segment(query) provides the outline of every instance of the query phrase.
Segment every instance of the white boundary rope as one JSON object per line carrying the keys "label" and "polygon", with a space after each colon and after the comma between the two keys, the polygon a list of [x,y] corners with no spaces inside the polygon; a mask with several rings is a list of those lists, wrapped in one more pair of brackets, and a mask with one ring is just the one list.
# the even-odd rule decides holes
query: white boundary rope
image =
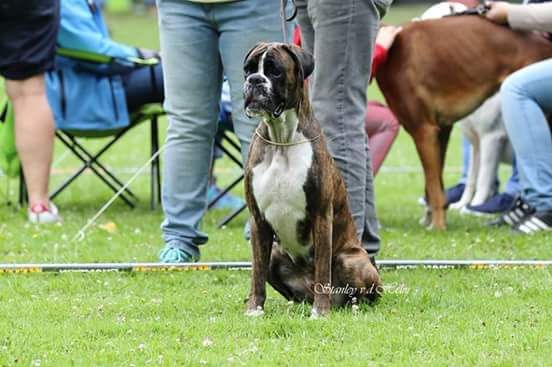
{"label": "white boundary rope", "polygon": [[71,240],[71,242],[76,241],[82,241],[85,237],[86,230],[92,226],[98,218],[102,215],[130,184],[132,184],[136,178],[140,175],[142,171],[150,165],[152,161],[160,155],[166,148],[168,144],[166,143],[160,147],[134,174],[108,201],[101,207],[98,211],[77,233]]}

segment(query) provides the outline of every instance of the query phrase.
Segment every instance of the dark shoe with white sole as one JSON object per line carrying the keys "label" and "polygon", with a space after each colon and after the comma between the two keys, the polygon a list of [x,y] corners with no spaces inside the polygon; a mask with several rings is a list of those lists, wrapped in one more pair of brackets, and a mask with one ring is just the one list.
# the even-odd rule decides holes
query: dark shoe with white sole
{"label": "dark shoe with white sole", "polygon": [[513,206],[506,212],[497,218],[493,220],[488,223],[489,226],[495,226],[495,227],[508,225],[514,228],[535,212],[535,209],[525,202],[522,198],[518,197],[514,202]]}
{"label": "dark shoe with white sole", "polygon": [[548,231],[552,230],[552,210],[548,210],[546,211],[537,211],[531,215],[526,218],[523,222],[517,225],[514,229],[525,234],[533,234],[539,232]]}

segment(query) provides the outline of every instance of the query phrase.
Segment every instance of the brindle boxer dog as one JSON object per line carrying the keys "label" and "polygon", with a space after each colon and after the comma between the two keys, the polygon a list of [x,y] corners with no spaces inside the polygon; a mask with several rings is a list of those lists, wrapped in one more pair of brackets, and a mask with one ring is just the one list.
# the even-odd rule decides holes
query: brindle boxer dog
{"label": "brindle boxer dog", "polygon": [[245,112],[249,117],[258,116],[262,119],[253,138],[245,171],[245,190],[248,207],[252,215],[251,240],[253,255],[252,282],[246,315],[262,315],[266,296],[266,280],[288,300],[313,303],[311,317],[327,314],[332,305],[344,305],[356,299],[376,299],[381,285],[378,272],[357,238],[354,222],[350,211],[344,182],[327,149],[320,125],[314,117],[308,98],[306,79],[314,69],[314,58],[296,46],[279,43],[259,43],[245,57],[244,70],[246,79],[244,87]]}

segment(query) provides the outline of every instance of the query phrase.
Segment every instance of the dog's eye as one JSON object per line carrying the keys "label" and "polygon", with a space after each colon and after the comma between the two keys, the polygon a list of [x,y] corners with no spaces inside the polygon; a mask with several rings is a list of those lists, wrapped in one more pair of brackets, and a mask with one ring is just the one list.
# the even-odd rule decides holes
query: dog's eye
{"label": "dog's eye", "polygon": [[249,63],[244,66],[244,72],[245,76],[247,76],[255,72],[257,68],[257,65],[253,64],[254,63]]}
{"label": "dog's eye", "polygon": [[276,78],[281,76],[282,74],[278,67],[272,62],[271,61],[267,61],[265,64],[265,73],[269,76],[276,77]]}

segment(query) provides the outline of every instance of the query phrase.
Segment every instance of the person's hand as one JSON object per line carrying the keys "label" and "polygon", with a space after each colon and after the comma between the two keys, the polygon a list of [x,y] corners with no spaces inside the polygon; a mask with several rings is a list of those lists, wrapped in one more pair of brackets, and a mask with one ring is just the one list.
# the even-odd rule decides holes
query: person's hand
{"label": "person's hand", "polygon": [[508,12],[510,5],[509,3],[501,1],[496,2],[492,2],[486,3],[490,8],[485,15],[488,19],[496,23],[506,25],[508,22]]}
{"label": "person's hand", "polygon": [[159,52],[153,50],[142,48],[136,48],[136,49],[138,56],[139,57],[143,59],[155,58],[160,59],[160,55]]}
{"label": "person's hand", "polygon": [[391,47],[397,35],[402,29],[402,27],[392,26],[381,26],[376,37],[376,44],[381,46],[387,50]]}

